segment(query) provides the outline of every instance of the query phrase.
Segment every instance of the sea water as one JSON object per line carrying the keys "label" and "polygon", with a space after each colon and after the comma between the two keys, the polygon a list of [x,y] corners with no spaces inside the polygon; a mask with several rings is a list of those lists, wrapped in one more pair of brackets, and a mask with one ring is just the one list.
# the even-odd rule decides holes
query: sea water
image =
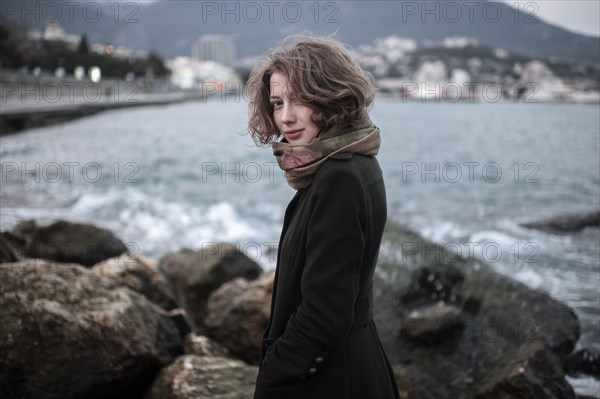
{"label": "sea water", "polygon": [[[579,232],[559,235],[523,228],[522,223],[541,220],[561,214],[586,212],[600,209],[600,150],[599,143],[600,111],[597,105],[526,103],[421,103],[379,97],[369,113],[381,131],[382,143],[379,156],[387,189],[389,218],[416,231],[454,253],[483,260],[499,272],[511,276],[533,288],[540,289],[573,307],[582,323],[582,336],[578,346],[600,348],[600,228],[588,228]],[[58,219],[90,223],[113,230],[131,251],[157,259],[180,248],[212,249],[224,242],[232,243],[267,270],[275,266],[274,248],[277,244],[285,208],[295,191],[286,184],[269,148],[258,148],[246,132],[247,104],[242,98],[231,98],[115,110],[58,125],[34,129],[0,139],[2,177],[0,227],[7,231],[21,220],[33,218],[43,225]],[[599,384],[591,380],[570,380],[580,393],[598,394]]]}

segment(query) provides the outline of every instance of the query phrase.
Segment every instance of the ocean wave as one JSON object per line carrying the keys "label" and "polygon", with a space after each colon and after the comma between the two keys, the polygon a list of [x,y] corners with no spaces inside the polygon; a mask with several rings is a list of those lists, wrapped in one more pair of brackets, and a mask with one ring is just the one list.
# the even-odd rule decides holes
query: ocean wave
{"label": "ocean wave", "polygon": [[[264,217],[268,212],[264,209],[251,209],[243,211],[230,202],[221,202],[197,204],[186,203],[159,198],[132,187],[121,189],[112,189],[81,193],[67,208],[11,208],[9,213],[2,212],[9,220],[3,220],[3,229],[11,228],[20,220],[32,218],[43,224],[62,219],[84,223],[91,223],[111,230],[125,242],[130,250],[158,259],[170,252],[185,248],[197,250],[218,242],[231,242],[242,250],[247,249],[262,266],[268,268],[273,266],[266,256],[256,256],[256,248],[259,244],[263,246],[276,240],[278,231],[277,223]],[[271,213],[275,218],[280,217],[279,212]],[[267,205],[255,204],[264,208]]]}

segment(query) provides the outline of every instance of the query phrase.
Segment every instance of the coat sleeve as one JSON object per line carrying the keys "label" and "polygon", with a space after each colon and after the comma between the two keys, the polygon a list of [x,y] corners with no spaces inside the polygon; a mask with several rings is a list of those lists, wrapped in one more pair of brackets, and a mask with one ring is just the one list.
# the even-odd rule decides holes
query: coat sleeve
{"label": "coat sleeve", "polygon": [[359,177],[350,169],[343,166],[324,170],[316,178],[307,230],[305,253],[305,263],[300,284],[302,301],[288,321],[285,331],[268,349],[260,371],[273,381],[281,382],[309,378],[327,364],[327,353],[343,341],[351,329],[354,315],[354,307],[359,291],[359,272],[365,246],[365,240],[363,232],[365,209],[365,193]]}

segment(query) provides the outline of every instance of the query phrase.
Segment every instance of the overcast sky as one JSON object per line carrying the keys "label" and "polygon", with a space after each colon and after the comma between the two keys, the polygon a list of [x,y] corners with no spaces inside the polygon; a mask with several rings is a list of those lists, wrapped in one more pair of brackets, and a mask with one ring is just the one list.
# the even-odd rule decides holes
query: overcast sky
{"label": "overcast sky", "polygon": [[505,0],[503,1],[512,6],[516,3],[523,7],[529,3],[527,10],[531,14],[533,14],[539,18],[572,31],[589,35],[600,36],[600,0],[547,0],[527,1]]}
{"label": "overcast sky", "polygon": [[[546,21],[575,32],[596,36],[600,36],[600,0],[542,0],[530,1],[514,0],[500,0],[514,7],[517,3],[521,8],[525,7],[526,12]],[[137,0],[148,3],[158,1],[156,0]],[[115,1],[127,2],[131,0],[109,0],[114,2]]]}

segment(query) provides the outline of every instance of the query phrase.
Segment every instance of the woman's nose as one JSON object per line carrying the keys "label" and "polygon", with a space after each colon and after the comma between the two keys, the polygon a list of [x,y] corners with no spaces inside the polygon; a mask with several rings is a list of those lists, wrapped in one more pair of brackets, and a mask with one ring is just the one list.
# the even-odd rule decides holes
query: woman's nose
{"label": "woman's nose", "polygon": [[282,122],[285,123],[293,123],[295,120],[295,113],[294,109],[293,104],[285,104],[283,105],[282,114]]}

